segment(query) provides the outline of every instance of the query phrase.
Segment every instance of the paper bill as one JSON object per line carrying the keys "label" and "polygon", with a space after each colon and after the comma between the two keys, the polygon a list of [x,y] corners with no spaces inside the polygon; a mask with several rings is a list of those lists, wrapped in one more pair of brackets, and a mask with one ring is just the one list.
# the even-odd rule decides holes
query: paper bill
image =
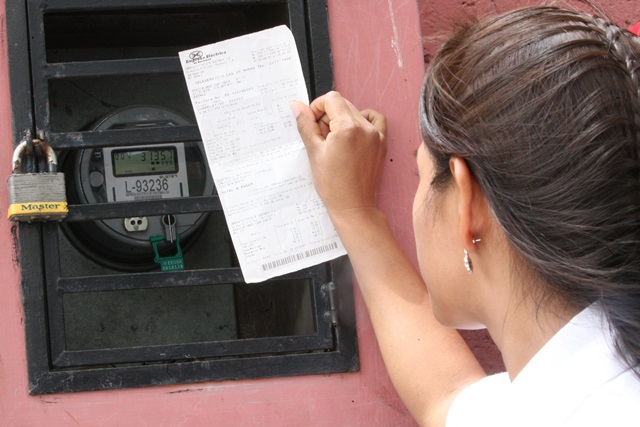
{"label": "paper bill", "polygon": [[249,283],[258,282],[305,268],[339,257],[346,252],[313,185],[308,158],[290,107],[294,100],[308,102],[306,86],[293,35],[285,25],[181,52],[180,58],[211,172],[218,192],[245,281]]}

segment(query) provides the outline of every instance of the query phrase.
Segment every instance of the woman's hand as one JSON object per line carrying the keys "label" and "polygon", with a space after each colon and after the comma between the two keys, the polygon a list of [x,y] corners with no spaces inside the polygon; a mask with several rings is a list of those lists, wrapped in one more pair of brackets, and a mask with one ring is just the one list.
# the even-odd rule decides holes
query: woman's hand
{"label": "woman's hand", "polygon": [[376,196],[382,165],[386,152],[385,136],[386,132],[386,118],[381,114],[372,110],[359,111],[346,99],[337,92],[330,92],[312,101],[309,107],[297,101],[292,107],[297,120],[298,129],[308,152],[315,185],[317,191],[332,216],[355,209],[376,208]]}

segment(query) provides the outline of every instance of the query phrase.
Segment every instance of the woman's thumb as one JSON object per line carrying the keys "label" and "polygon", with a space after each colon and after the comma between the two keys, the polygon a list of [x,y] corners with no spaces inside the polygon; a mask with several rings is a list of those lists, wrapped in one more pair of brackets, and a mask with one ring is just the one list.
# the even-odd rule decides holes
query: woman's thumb
{"label": "woman's thumb", "polygon": [[314,114],[310,107],[299,101],[294,101],[291,107],[291,109],[296,119],[298,130],[307,150],[314,148],[314,146],[323,140],[322,132],[317,122]]}

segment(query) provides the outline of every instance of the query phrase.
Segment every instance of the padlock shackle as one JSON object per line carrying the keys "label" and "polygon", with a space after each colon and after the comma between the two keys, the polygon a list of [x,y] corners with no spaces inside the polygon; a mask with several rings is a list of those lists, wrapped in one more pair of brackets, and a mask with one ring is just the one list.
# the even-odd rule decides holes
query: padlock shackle
{"label": "padlock shackle", "polygon": [[[12,158],[12,173],[22,173],[22,156],[28,145],[28,140],[25,136],[19,143],[14,150]],[[46,148],[46,158],[48,166],[48,172],[53,173],[57,172],[58,166],[57,156],[54,150],[42,140],[34,140],[31,142],[38,144],[42,148]]]}
{"label": "padlock shackle", "polygon": [[16,147],[14,150],[12,160],[12,173],[22,173],[22,153],[26,150],[27,146],[27,139],[22,139],[20,143]]}
{"label": "padlock shackle", "polygon": [[55,152],[51,146],[47,145],[46,144],[47,150],[47,156],[46,154],[49,172],[50,173],[56,173],[58,170],[58,165],[57,156]]}

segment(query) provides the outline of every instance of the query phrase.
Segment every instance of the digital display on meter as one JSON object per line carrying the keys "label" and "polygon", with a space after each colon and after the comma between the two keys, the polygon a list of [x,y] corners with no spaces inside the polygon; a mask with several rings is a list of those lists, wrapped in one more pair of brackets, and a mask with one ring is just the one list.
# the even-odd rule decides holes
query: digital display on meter
{"label": "digital display on meter", "polygon": [[112,158],[113,176],[118,177],[125,177],[143,175],[174,174],[178,172],[179,168],[177,158],[177,151],[175,147],[170,146],[168,147],[157,147],[142,149],[127,149],[113,150],[111,153]]}
{"label": "digital display on meter", "polygon": [[[103,152],[104,170],[103,177],[105,190],[108,202],[124,201],[136,201],[169,198],[184,197],[189,197],[189,181],[184,143],[163,143],[165,144],[152,146],[146,145],[123,147],[104,147]],[[102,181],[99,176],[94,176],[94,180],[97,184]],[[97,168],[92,174],[99,175]]]}

